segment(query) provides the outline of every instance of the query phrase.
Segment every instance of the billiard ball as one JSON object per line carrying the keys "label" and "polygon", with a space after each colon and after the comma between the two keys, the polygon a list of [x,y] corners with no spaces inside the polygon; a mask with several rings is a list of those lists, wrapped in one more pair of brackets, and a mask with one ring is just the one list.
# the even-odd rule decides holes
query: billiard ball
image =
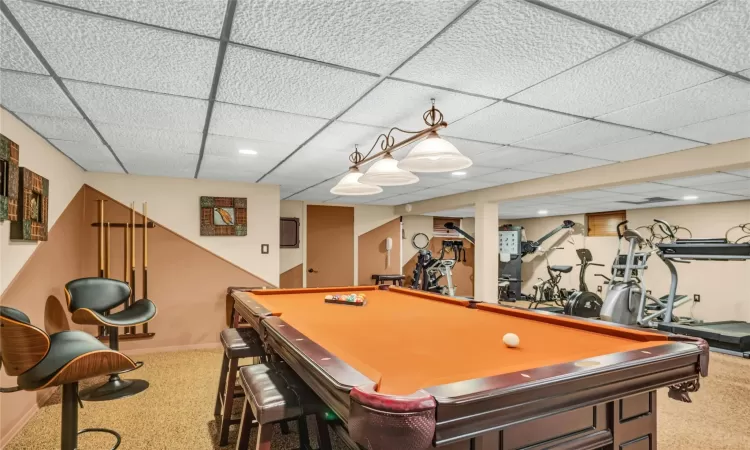
{"label": "billiard ball", "polygon": [[503,337],[503,341],[507,347],[513,348],[517,347],[520,343],[520,339],[516,334],[512,333],[506,333]]}

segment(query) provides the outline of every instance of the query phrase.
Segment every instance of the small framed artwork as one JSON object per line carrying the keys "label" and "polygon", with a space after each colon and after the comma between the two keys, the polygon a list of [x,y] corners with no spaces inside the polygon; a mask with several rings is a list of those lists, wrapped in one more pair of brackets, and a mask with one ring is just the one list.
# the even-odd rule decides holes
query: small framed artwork
{"label": "small framed artwork", "polygon": [[18,219],[11,222],[10,233],[10,239],[30,241],[46,241],[48,236],[49,180],[21,166],[19,173]]}
{"label": "small framed artwork", "polygon": [[247,236],[247,198],[213,197],[202,196],[200,199],[200,236]]}
{"label": "small framed artwork", "polygon": [[19,146],[14,142],[0,133],[0,221],[8,220],[13,221],[18,220],[18,203],[19,181]]}

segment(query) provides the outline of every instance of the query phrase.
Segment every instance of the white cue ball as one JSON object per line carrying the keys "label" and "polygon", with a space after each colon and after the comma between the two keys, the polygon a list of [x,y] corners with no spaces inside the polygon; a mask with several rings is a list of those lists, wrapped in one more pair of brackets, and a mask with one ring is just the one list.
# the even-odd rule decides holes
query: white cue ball
{"label": "white cue ball", "polygon": [[506,333],[503,337],[503,341],[507,347],[513,348],[517,347],[520,343],[520,339],[516,334],[512,333]]}

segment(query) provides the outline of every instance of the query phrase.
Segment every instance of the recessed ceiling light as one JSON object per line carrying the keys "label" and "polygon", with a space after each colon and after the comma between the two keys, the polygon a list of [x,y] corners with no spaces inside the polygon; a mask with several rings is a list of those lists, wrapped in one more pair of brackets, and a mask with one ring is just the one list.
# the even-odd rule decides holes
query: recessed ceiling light
{"label": "recessed ceiling light", "polygon": [[249,155],[257,155],[257,151],[250,149],[240,149],[239,152],[240,154]]}
{"label": "recessed ceiling light", "polygon": [[683,197],[683,200],[697,200],[698,198],[698,196],[694,195],[687,195]]}
{"label": "recessed ceiling light", "polygon": [[548,213],[548,211],[546,210],[539,210],[538,213],[540,215],[547,215]]}
{"label": "recessed ceiling light", "polygon": [[452,175],[455,176],[465,176],[466,174],[466,172],[462,171],[455,171],[457,172],[452,172]]}

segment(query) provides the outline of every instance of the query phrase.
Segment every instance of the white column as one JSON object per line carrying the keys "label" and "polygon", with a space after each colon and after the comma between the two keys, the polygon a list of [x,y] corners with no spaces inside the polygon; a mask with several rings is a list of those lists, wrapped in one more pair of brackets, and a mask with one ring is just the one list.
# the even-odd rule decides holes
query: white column
{"label": "white column", "polygon": [[474,298],[489,303],[496,303],[498,296],[497,280],[498,276],[498,248],[499,244],[498,227],[498,204],[481,202],[474,205],[475,209],[475,241],[476,239],[474,274]]}

